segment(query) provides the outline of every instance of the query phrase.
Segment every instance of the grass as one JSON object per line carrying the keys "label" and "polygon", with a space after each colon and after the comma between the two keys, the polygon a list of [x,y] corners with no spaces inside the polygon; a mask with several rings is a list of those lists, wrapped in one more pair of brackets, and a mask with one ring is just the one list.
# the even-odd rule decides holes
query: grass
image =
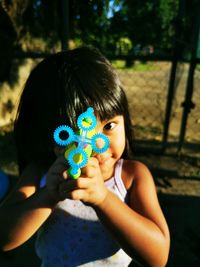
{"label": "grass", "polygon": [[137,61],[133,62],[133,65],[129,67],[126,66],[126,61],[124,60],[114,60],[110,62],[112,63],[112,64],[115,69],[121,69],[131,71],[154,71],[158,69],[158,68],[155,63],[151,62],[141,62]]}

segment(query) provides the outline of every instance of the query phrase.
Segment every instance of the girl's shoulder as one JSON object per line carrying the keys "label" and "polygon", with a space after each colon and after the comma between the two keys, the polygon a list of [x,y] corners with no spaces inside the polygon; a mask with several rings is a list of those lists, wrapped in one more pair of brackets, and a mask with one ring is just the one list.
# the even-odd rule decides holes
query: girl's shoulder
{"label": "girl's shoulder", "polygon": [[132,188],[133,184],[136,185],[147,182],[147,180],[153,180],[152,176],[147,166],[143,163],[139,161],[135,160],[125,160],[123,161],[122,172],[122,179],[127,190],[130,190],[128,189]]}
{"label": "girl's shoulder", "polygon": [[[152,219],[152,214],[156,219],[159,213],[161,217],[162,212],[161,212],[157,195],[157,192],[153,177],[152,177],[151,173],[146,165],[141,162],[137,161],[129,160],[125,160],[123,165],[122,178],[125,186],[128,192],[129,198],[129,206],[141,214],[146,214],[144,215]],[[154,207],[154,210],[151,208]]]}
{"label": "girl's shoulder", "polygon": [[11,191],[9,195],[8,193],[7,204],[17,203],[15,202],[20,201],[27,198],[37,191],[36,190],[39,188],[39,184],[41,177],[41,176],[44,170],[40,164],[33,162],[32,162],[28,164],[27,165],[24,169],[21,174],[17,179],[18,181]]}

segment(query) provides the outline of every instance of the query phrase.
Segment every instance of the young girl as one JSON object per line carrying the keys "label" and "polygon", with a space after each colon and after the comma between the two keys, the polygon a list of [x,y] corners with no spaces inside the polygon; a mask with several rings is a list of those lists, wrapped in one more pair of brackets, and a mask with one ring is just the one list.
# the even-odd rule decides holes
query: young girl
{"label": "young girl", "polygon": [[[69,51],[57,53],[45,59],[33,70],[28,79],[22,94],[15,126],[15,135],[19,158],[20,180],[15,190],[7,198],[1,207],[0,216],[0,226],[1,246],[4,251],[13,249],[25,242],[37,231],[36,251],[42,262],[42,267],[87,266],[128,266],[131,261],[139,257],[147,266],[165,266],[168,258],[169,248],[169,234],[166,222],[158,202],[156,191],[152,176],[146,166],[139,162],[130,159],[133,151],[132,129],[127,100],[119,80],[110,63],[96,50],[87,46]],[[66,124],[76,130],[76,118],[90,106],[94,108],[97,119],[97,131],[106,135],[110,141],[110,145],[107,151],[102,154],[92,154],[87,164],[81,171],[81,176],[77,179],[71,179],[66,172],[66,161],[63,155],[63,149],[54,144],[53,133],[58,125]],[[41,179],[45,174],[46,184],[42,186]]]}

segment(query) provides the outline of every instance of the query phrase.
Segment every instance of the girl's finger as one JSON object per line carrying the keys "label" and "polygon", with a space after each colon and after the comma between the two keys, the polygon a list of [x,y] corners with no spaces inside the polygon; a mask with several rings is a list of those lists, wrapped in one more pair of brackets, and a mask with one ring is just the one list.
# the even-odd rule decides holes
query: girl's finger
{"label": "girl's finger", "polygon": [[86,177],[90,178],[94,177],[96,172],[96,168],[91,166],[87,166],[83,168],[81,174],[82,172],[82,176],[85,178]]}
{"label": "girl's finger", "polygon": [[66,180],[68,178],[68,174],[66,170],[63,172],[63,178]]}
{"label": "girl's finger", "polygon": [[81,173],[83,174],[82,176],[91,178],[94,177],[94,176],[96,172],[99,167],[98,160],[95,158],[91,157],[91,159],[90,157],[87,164],[84,168],[83,166]]}
{"label": "girl's finger", "polygon": [[57,159],[49,169],[48,173],[49,172],[50,174],[50,172],[55,175],[58,175],[64,172],[67,168],[66,159],[65,160],[64,156],[61,156],[58,158]]}
{"label": "girl's finger", "polygon": [[80,189],[84,189],[88,188],[91,184],[91,179],[84,178],[80,177],[79,179],[75,180],[68,180],[60,183],[59,188],[59,190],[63,191],[64,190],[68,191],[68,192],[73,190]]}
{"label": "girl's finger", "polygon": [[65,195],[65,197],[73,200],[82,200],[86,201],[86,196],[87,194],[85,190],[83,189],[76,189],[78,190],[74,190],[70,192],[67,192]]}
{"label": "girl's finger", "polygon": [[88,161],[88,164],[87,165],[94,167],[100,166],[99,165],[98,160],[94,157],[90,157]]}

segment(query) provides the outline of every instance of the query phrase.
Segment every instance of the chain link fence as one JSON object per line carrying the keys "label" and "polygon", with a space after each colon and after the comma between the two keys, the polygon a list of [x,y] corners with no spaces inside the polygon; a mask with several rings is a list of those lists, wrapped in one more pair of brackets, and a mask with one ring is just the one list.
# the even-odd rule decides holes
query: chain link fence
{"label": "chain link fence", "polygon": [[[145,141],[155,141],[158,143],[162,144],[164,131],[166,120],[166,109],[168,94],[171,71],[172,66],[172,62],[162,61],[146,61],[145,63],[141,61],[135,61],[132,67],[117,68],[115,62],[113,62],[113,66],[115,67],[127,95],[128,99],[132,122],[134,126],[134,134],[136,140]],[[189,67],[189,63],[178,63],[177,67],[174,94],[172,103],[168,138],[168,142],[179,142],[183,111],[184,109],[183,105],[185,98],[188,77]],[[39,62],[42,59],[26,59],[19,71],[19,78],[17,84],[13,85],[6,83],[1,88],[0,107],[1,115],[0,122],[1,126],[13,121],[14,115],[21,90],[28,74],[35,64]],[[197,67],[194,74],[194,85],[192,98],[192,102],[194,105],[189,114],[187,120],[185,134],[184,143],[200,144],[200,69]]]}
{"label": "chain link fence", "polygon": [[[117,69],[117,71],[128,98],[131,117],[134,127],[135,140],[150,141],[156,141],[162,143],[165,124],[166,108],[169,86],[172,64],[171,62],[148,61],[144,63],[137,60],[132,68]],[[176,73],[176,77],[174,87],[174,95],[172,101],[171,113],[168,136],[168,142],[174,142],[178,143],[180,138],[180,132],[184,107],[183,102],[184,104],[185,99],[189,69],[189,63],[178,63]],[[200,144],[200,72],[199,68],[195,68],[194,85],[192,99],[194,106],[189,113],[186,125],[184,143],[185,144],[191,143]]]}
{"label": "chain link fence", "polygon": [[192,100],[194,107],[190,112],[187,124],[185,140],[188,142],[200,143],[200,69],[197,69],[196,67],[194,78],[194,88]]}
{"label": "chain link fence", "polygon": [[[143,66],[144,70],[118,70],[118,73],[123,85],[128,98],[130,111],[135,133],[135,138],[142,140],[162,140],[162,136],[164,123],[166,103],[171,63],[166,62],[146,62]],[[134,63],[139,66],[140,62]]]}

